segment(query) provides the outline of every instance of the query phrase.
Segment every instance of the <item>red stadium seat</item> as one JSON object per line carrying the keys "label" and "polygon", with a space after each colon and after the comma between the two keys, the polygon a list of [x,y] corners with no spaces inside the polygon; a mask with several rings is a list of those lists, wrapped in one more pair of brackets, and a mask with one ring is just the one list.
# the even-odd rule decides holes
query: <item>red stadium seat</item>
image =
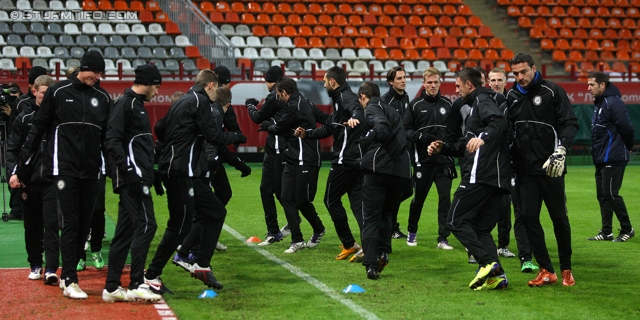
{"label": "red stadium seat", "polygon": [[491,38],[489,41],[489,46],[494,49],[504,49],[505,47],[501,39],[497,38]]}
{"label": "red stadium seat", "polygon": [[553,40],[549,39],[542,39],[540,43],[540,46],[542,50],[551,50],[555,49],[555,44],[554,46]]}
{"label": "red stadium seat", "polygon": [[[397,27],[393,27],[389,28],[389,36],[394,37],[404,37],[404,34],[401,28]],[[406,27],[409,25],[405,26]]]}
{"label": "red stadium seat", "polygon": [[431,28],[427,27],[421,27],[418,31],[418,33],[419,37],[426,38],[430,38],[433,34]]}
{"label": "red stadium seat", "polygon": [[381,48],[379,49],[375,49],[374,52],[374,57],[378,60],[387,60],[390,58],[386,49],[381,49]]}
{"label": "red stadium seat", "polygon": [[579,39],[573,39],[570,44],[572,49],[577,50],[584,50],[585,48],[585,46],[583,40]]}
{"label": "red stadium seat", "polygon": [[484,53],[484,58],[487,59],[495,61],[501,59],[499,56],[498,51],[493,49],[486,49]]}
{"label": "red stadium seat", "polygon": [[560,50],[554,50],[552,54],[552,59],[556,61],[567,61],[568,59],[564,51]]}
{"label": "red stadium seat", "polygon": [[599,60],[600,58],[598,54],[594,51],[590,50],[586,51],[585,50],[584,58],[588,61],[592,61],[594,62]]}
{"label": "red stadium seat", "polygon": [[451,53],[448,48],[446,48],[442,47],[437,49],[437,54],[438,59],[447,60],[451,59],[452,58]]}
{"label": "red stadium seat", "polygon": [[570,48],[570,46],[568,40],[563,38],[561,39],[557,39],[555,45],[556,49],[561,50],[569,50]]}
{"label": "red stadium seat", "polygon": [[600,59],[606,61],[612,61],[616,60],[616,59],[613,54],[612,51],[603,51],[600,55]]}
{"label": "red stadium seat", "polygon": [[431,61],[436,60],[436,54],[433,50],[427,49],[423,50],[422,51],[421,58],[425,60]]}

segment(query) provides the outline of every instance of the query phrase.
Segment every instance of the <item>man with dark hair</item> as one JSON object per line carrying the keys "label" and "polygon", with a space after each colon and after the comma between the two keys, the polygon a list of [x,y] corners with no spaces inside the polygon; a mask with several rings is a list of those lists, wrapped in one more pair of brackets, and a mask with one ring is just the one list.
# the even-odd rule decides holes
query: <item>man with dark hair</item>
{"label": "man with dark hair", "polygon": [[[382,101],[392,107],[403,117],[409,106],[410,99],[406,91],[406,71],[400,66],[395,66],[388,71],[386,77],[390,87],[388,92],[381,96]],[[400,231],[400,226],[397,220],[399,214],[396,212],[393,217],[392,226],[393,230],[392,235],[392,239],[406,239],[408,236]],[[402,201],[401,202],[409,198],[413,195],[413,186],[410,179],[406,186],[403,187]],[[410,149],[411,141],[407,139],[407,149]]]}
{"label": "man with dark hair", "polygon": [[60,239],[60,247],[63,261],[62,278],[60,283],[64,296],[74,299],[87,299],[87,294],[79,288],[76,267],[79,260],[78,253],[82,251],[88,233],[95,201],[98,178],[102,163],[101,152],[110,108],[112,102],[107,92],[98,85],[100,75],[105,69],[105,63],[101,53],[90,49],[83,55],[78,74],[72,74],[69,78],[49,87],[20,153],[20,163],[17,174],[20,181],[25,180],[33,168],[32,157],[38,148],[45,133],[47,137],[47,157],[52,157],[52,167],[47,168],[48,174],[52,175],[56,187],[55,192],[64,222]]}
{"label": "man with dark hair", "polygon": [[495,243],[491,234],[499,218],[499,213],[503,195],[507,193],[510,180],[510,169],[509,148],[506,136],[508,121],[489,91],[482,86],[481,72],[468,67],[461,70],[456,76],[456,91],[471,108],[466,121],[464,136],[454,143],[438,141],[432,142],[428,149],[429,154],[442,154],[454,156],[464,156],[465,160],[462,169],[462,180],[454,195],[447,219],[447,223],[454,235],[479,262],[480,267],[475,277],[469,284],[470,289],[479,290],[502,289],[507,287],[508,281],[500,264]]}
{"label": "man with dark hair", "polygon": [[346,81],[346,71],[340,67],[335,66],[328,69],[324,77],[324,86],[332,100],[333,110],[331,117],[331,124],[314,129],[297,128],[296,135],[304,139],[320,139],[333,136],[333,153],[331,169],[327,180],[324,201],[342,245],[342,251],[336,256],[336,260],[344,260],[355,254],[350,261],[357,262],[362,259],[363,253],[361,247],[356,241],[350,229],[346,212],[341,200],[344,194],[348,194],[352,212],[358,224],[358,231],[362,230],[362,192],[363,174],[359,166],[360,151],[357,142],[363,134],[364,126],[359,126],[353,129],[346,125],[347,121],[351,119],[364,120],[364,111],[357,98]]}
{"label": "man with dark hair", "polygon": [[[290,233],[287,228],[286,233],[281,231],[278,223],[276,206],[274,195],[282,205],[281,195],[282,187],[282,172],[284,168],[284,162],[285,140],[283,135],[277,135],[269,132],[265,142],[262,172],[260,187],[260,192],[267,230],[267,235],[264,241],[258,244],[261,246],[266,246],[280,241]],[[283,70],[278,66],[271,66],[265,74],[265,82],[269,93],[265,99],[259,110],[257,107],[259,100],[253,98],[247,99],[244,105],[247,107],[249,115],[254,123],[259,124],[268,121],[275,123],[280,120],[285,110],[285,103],[279,99],[276,90],[276,84],[283,76]]]}
{"label": "man with dark hair", "polygon": [[[319,151],[319,144],[318,140],[303,139],[294,135],[296,128],[311,129],[316,127],[316,119],[314,115],[314,106],[304,97],[299,92],[295,81],[290,78],[284,77],[275,85],[278,96],[286,105],[283,115],[278,122],[264,121],[260,126],[260,131],[266,131],[272,134],[284,135],[286,140],[285,158],[286,162],[282,175],[282,203],[287,219],[292,238],[292,243],[285,253],[295,253],[307,247],[314,247],[319,244],[325,232],[325,228],[316,211],[313,202],[317,189],[317,181],[321,161]],[[313,236],[305,244],[300,227],[299,210],[313,228]]]}
{"label": "man with dark hair", "polygon": [[35,98],[31,101],[23,102],[22,110],[11,128],[12,132],[8,138],[6,154],[6,162],[7,174],[10,178],[9,185],[12,190],[17,190],[24,208],[24,231],[27,259],[31,268],[28,278],[33,281],[41,278],[43,263],[43,248],[47,265],[45,267],[44,283],[52,285],[58,282],[57,270],[59,266],[59,229],[56,200],[53,187],[53,181],[47,172],[51,162],[44,152],[46,144],[46,137],[34,154],[33,159],[35,169],[28,180],[19,182],[16,170],[19,159],[19,153],[41,104],[46,91],[55,81],[47,75],[40,75],[33,83],[31,95]]}
{"label": "man with dark hair", "polygon": [[517,83],[507,92],[508,117],[513,130],[514,138],[511,155],[516,176],[516,189],[525,223],[527,235],[534,255],[540,266],[540,271],[535,279],[528,282],[528,286],[541,286],[557,282],[557,277],[551,262],[546,244],[544,231],[540,222],[540,213],[542,202],[546,205],[554,228],[558,249],[563,285],[570,286],[575,284],[571,269],[571,230],[567,213],[564,178],[566,150],[570,148],[578,128],[578,122],[566,93],[561,87],[544,79],[536,69],[533,59],[529,54],[519,53],[509,62]]}
{"label": "man with dark hair", "polygon": [[362,238],[364,257],[363,265],[365,266],[367,278],[376,280],[389,262],[388,254],[391,250],[392,220],[400,205],[403,187],[411,177],[410,163],[409,155],[406,148],[406,138],[401,116],[396,110],[380,100],[379,86],[372,82],[364,82],[358,90],[359,102],[365,110],[365,120],[361,125],[359,119],[348,119],[348,125],[352,127],[362,126],[368,131],[359,141],[360,149],[362,154],[361,167],[364,171],[362,194],[362,217],[363,221]]}
{"label": "man with dark hair", "polygon": [[206,184],[199,178],[201,171],[198,165],[202,150],[203,139],[214,145],[221,144],[246,143],[246,138],[239,132],[221,133],[212,113],[212,104],[218,85],[218,79],[213,71],[206,69],[200,71],[196,77],[195,83],[188,92],[171,106],[166,116],[156,123],[155,132],[163,147],[159,157],[158,171],[163,175],[163,182],[166,189],[169,212],[169,218],[165,232],[154,257],[145,274],[145,283],[149,285],[154,292],[168,292],[159,276],[178,245],[182,243],[191,228],[193,221],[202,225],[199,250],[196,261],[190,269],[190,274],[212,288],[223,288],[215,277],[210,267],[210,262],[226,216],[226,210],[223,204]]}
{"label": "man with dark hair", "polygon": [[[600,207],[602,222],[602,227],[596,236],[587,239],[593,241],[602,241],[625,242],[635,236],[635,232],[631,224],[625,203],[622,197],[618,194],[622,184],[625,169],[630,158],[629,154],[633,148],[634,140],[634,129],[625,103],[620,99],[621,95],[619,90],[608,78],[603,72],[594,72],[588,75],[588,88],[594,99],[595,108],[593,113],[591,130],[592,142],[592,155],[596,169],[595,173],[597,197]],[[612,218],[614,212],[621,226],[619,235],[614,240],[612,229]]]}
{"label": "man with dark hair", "polygon": [[448,173],[456,172],[452,158],[439,155],[428,156],[427,149],[431,142],[444,139],[446,131],[446,119],[451,111],[451,101],[440,94],[441,75],[437,68],[429,67],[423,73],[423,89],[418,96],[410,102],[409,107],[404,116],[404,125],[407,137],[413,142],[410,151],[413,167],[413,182],[415,190],[415,196],[411,202],[409,213],[407,246],[417,246],[417,238],[418,224],[426,198],[432,185],[435,184],[438,195],[438,203],[437,216],[438,226],[437,249],[452,250],[447,240],[450,231],[446,225],[446,219],[450,204],[450,195],[453,175]]}
{"label": "man with dark hair", "polygon": [[[107,302],[143,300],[150,301],[160,300],[161,296],[152,292],[149,286],[144,280],[144,269],[149,248],[157,227],[150,188],[155,180],[154,169],[154,145],[148,112],[144,107],[144,102],[149,101],[156,96],[163,78],[154,64],[139,65],[135,70],[135,79],[132,87],[125,90],[123,95],[115,102],[109,117],[105,143],[107,149],[114,192],[119,194],[119,203],[118,218],[114,235],[109,252],[109,265],[105,287],[102,293],[102,299]],[[131,269],[129,286],[127,290],[122,289],[120,279],[129,251],[131,251]],[[94,237],[100,236],[94,233]]]}

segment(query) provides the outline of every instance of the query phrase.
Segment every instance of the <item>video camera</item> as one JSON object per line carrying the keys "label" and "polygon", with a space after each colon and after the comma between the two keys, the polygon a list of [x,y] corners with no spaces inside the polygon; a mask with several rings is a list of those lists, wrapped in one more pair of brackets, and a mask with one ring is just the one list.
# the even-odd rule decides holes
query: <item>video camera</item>
{"label": "video camera", "polygon": [[17,96],[20,92],[18,87],[8,87],[5,85],[0,84],[0,106],[5,106],[9,105],[17,99]]}

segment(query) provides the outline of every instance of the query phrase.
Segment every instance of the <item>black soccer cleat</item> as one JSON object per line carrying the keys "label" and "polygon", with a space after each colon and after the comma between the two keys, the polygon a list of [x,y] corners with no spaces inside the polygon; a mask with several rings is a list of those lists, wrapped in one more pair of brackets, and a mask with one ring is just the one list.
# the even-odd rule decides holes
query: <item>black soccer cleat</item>
{"label": "black soccer cleat", "polygon": [[216,289],[223,289],[223,285],[217,280],[212,271],[210,267],[200,267],[197,263],[193,265],[191,272],[191,277],[195,278],[202,281],[206,285],[211,288]]}

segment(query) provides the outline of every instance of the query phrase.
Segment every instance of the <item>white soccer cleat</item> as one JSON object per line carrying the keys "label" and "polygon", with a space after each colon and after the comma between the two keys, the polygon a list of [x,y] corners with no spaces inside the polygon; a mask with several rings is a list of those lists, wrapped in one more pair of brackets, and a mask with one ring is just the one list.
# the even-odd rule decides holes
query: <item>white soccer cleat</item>
{"label": "white soccer cleat", "polygon": [[151,291],[150,286],[146,284],[142,284],[136,289],[130,289],[126,291],[126,298],[131,301],[149,301],[153,302],[161,300],[162,296]]}
{"label": "white soccer cleat", "polygon": [[299,251],[302,250],[307,247],[307,245],[303,240],[302,242],[292,243],[289,249],[285,250],[284,253],[294,253]]}
{"label": "white soccer cleat", "polygon": [[68,286],[66,286],[63,292],[63,296],[73,299],[87,299],[88,295],[81,289],[77,283],[73,283]]}
{"label": "white soccer cleat", "polygon": [[111,292],[108,292],[105,288],[102,293],[102,298],[104,302],[112,303],[115,302],[125,302],[130,300],[127,297],[127,291],[125,291],[122,287],[118,287],[115,291]]}
{"label": "white soccer cleat", "polygon": [[225,251],[229,248],[223,244],[219,242],[217,242],[216,247],[215,249],[219,251]]}
{"label": "white soccer cleat", "polygon": [[37,280],[41,279],[42,269],[40,266],[33,266],[28,276],[29,279],[32,280]]}

